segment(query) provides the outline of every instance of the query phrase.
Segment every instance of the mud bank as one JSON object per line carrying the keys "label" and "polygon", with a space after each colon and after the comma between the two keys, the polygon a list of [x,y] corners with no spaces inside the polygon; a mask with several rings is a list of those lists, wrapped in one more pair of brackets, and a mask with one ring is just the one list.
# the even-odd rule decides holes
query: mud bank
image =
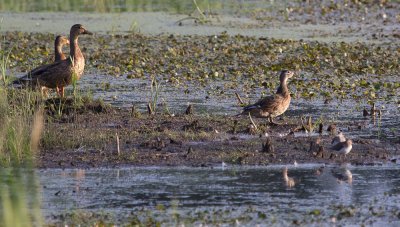
{"label": "mud bank", "polygon": [[354,133],[362,128],[362,122],[323,122],[322,133],[318,133],[318,128],[312,133],[304,132],[305,126],[293,119],[277,120],[282,124],[278,126],[270,126],[261,119],[256,120],[258,130],[254,130],[248,117],[218,116],[200,116],[183,114],[175,116],[171,116],[167,114],[149,115],[124,109],[110,108],[106,109],[93,108],[82,113],[65,115],[59,118],[50,117],[47,122],[42,142],[42,148],[38,157],[40,168],[74,168],[140,166],[219,166],[223,162],[230,164],[245,165],[291,164],[295,162],[300,163],[337,163],[348,162],[354,165],[379,164],[396,161],[393,157],[400,154],[400,142],[393,140],[387,141],[364,139],[353,139],[354,143],[352,152],[345,157],[339,156],[329,150],[332,135],[327,131],[328,125],[335,125],[339,128],[345,128],[345,133]]}

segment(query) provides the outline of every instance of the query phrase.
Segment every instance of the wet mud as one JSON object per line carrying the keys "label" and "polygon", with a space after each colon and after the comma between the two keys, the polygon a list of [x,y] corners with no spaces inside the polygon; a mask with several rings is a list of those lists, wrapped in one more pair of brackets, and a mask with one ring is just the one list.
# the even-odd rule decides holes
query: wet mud
{"label": "wet mud", "polygon": [[305,163],[339,163],[348,162],[354,165],[378,165],[397,161],[395,157],[400,154],[400,141],[390,140],[353,139],[353,148],[349,155],[343,156],[337,154],[330,149],[334,131],[333,126],[346,129],[345,134],[361,129],[360,122],[326,122],[311,133],[306,125],[289,118],[277,119],[278,126],[269,125],[265,119],[255,119],[257,131],[247,117],[211,115],[207,116],[186,115],[184,110],[176,116],[165,114],[149,115],[145,112],[114,108],[99,112],[97,107],[84,111],[66,114],[56,118],[50,116],[46,124],[46,129],[41,143],[42,149],[38,155],[39,167],[46,168],[77,168],[136,166],[193,166],[197,167],[220,166],[222,162],[239,165],[259,165]]}

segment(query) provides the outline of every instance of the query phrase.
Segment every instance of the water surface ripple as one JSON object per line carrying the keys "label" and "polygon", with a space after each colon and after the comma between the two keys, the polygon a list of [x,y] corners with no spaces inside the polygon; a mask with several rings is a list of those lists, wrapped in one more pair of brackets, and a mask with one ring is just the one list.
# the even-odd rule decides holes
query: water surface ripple
{"label": "water surface ripple", "polygon": [[[330,223],[337,222],[343,224],[387,224],[395,226],[400,224],[400,166],[366,167],[338,167],[328,166],[323,169],[322,174],[317,175],[316,171],[320,166],[308,164],[289,168],[289,177],[293,177],[296,183],[295,187],[288,187],[282,177],[283,166],[259,167],[237,167],[233,166],[212,168],[160,167],[143,167],[112,169],[69,170],[40,170],[39,174],[43,186],[43,209],[46,217],[76,210],[110,213],[115,216],[114,222],[124,222],[133,214],[145,210],[151,212],[156,220],[169,224],[184,222],[203,212],[210,214],[194,223],[208,222],[228,224],[233,221],[250,226],[257,224],[267,225],[272,223],[288,225],[294,222],[307,223]],[[352,174],[352,181],[337,178],[340,174],[344,174],[347,169]],[[170,215],[175,212],[180,214],[179,222]],[[157,209],[161,204],[166,210]],[[213,215],[213,211],[220,215]]]}

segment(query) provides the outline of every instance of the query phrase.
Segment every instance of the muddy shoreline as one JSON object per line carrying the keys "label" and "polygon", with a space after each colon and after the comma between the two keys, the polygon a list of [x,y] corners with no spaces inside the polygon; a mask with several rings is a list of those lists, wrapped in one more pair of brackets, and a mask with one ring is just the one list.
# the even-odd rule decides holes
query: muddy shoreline
{"label": "muddy shoreline", "polygon": [[[316,132],[309,134],[303,131],[303,125],[290,118],[277,120],[282,124],[278,126],[269,126],[264,119],[256,119],[259,131],[253,129],[250,121],[247,117],[221,116],[216,115],[204,116],[183,114],[175,116],[164,114],[150,115],[146,113],[132,112],[131,110],[108,107],[105,113],[98,113],[98,109],[77,114],[73,113],[57,118],[49,117],[42,141],[42,148],[37,158],[39,168],[86,168],[109,167],[138,166],[181,166],[204,167],[220,166],[223,162],[229,165],[258,165],[306,163],[315,163],[338,164],[346,162],[356,165],[378,165],[387,163],[396,162],[395,156],[400,155],[400,141],[385,141],[365,139],[354,139],[353,151],[344,158],[337,155],[329,149],[332,136],[327,130],[328,126],[334,124],[339,128],[346,130],[344,134],[351,133],[362,127],[362,122],[342,122],[338,125],[333,122],[324,122],[322,134]],[[316,145],[318,137],[322,142]],[[119,142],[119,152],[118,154],[117,137]]]}

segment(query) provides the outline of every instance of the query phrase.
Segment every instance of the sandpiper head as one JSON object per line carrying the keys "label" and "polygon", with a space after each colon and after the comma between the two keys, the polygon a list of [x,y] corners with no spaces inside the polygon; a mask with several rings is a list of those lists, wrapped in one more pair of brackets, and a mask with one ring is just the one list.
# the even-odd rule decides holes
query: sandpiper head
{"label": "sandpiper head", "polygon": [[87,30],[83,25],[79,24],[76,24],[71,27],[70,33],[76,35],[85,34],[89,34],[89,35],[93,34],[93,33]]}
{"label": "sandpiper head", "polygon": [[59,35],[57,36],[55,41],[56,45],[57,46],[61,45],[61,46],[69,44],[69,42],[68,38],[67,38],[64,36]]}
{"label": "sandpiper head", "polygon": [[280,74],[280,80],[282,81],[287,79],[293,77],[294,73],[293,71],[287,70],[282,70]]}
{"label": "sandpiper head", "polygon": [[286,166],[283,170],[283,175],[286,176],[287,176],[288,170],[288,168]]}
{"label": "sandpiper head", "polygon": [[351,146],[353,142],[351,139],[346,139],[345,143],[347,147],[348,146]]}

